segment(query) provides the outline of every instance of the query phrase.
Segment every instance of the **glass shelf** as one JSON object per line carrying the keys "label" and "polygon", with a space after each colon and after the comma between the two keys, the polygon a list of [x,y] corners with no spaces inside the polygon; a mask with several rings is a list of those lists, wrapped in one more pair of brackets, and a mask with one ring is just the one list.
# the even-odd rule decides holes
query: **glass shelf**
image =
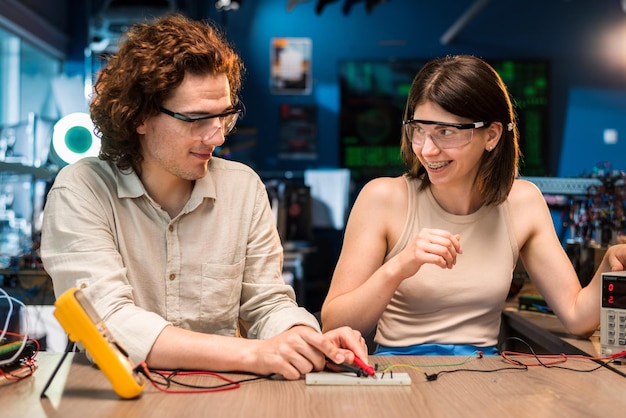
{"label": "glass shelf", "polygon": [[11,163],[0,161],[0,172],[8,172],[18,174],[23,174],[32,175],[35,179],[46,180],[54,177],[58,170],[47,167],[39,167],[29,166],[19,163]]}

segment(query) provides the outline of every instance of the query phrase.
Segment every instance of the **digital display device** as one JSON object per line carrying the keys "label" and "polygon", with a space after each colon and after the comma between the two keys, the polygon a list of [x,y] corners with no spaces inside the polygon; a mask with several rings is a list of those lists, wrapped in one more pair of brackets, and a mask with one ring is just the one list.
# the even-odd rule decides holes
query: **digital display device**
{"label": "digital display device", "polygon": [[[403,59],[353,59],[341,61],[339,65],[340,107],[340,133],[339,150],[341,167],[350,169],[353,181],[367,181],[374,177],[399,175],[406,171],[400,155],[400,143],[403,113],[412,82],[417,73],[431,58],[407,58]],[[549,60],[538,58],[534,59],[487,59],[503,80],[514,100],[520,134],[520,146],[524,156],[521,165],[521,174],[525,176],[545,176],[548,170],[549,116],[550,66]]]}
{"label": "digital display device", "polygon": [[115,392],[122,398],[129,399],[139,396],[145,386],[145,380],[135,371],[135,367],[125,350],[113,337],[93,306],[79,288],[70,288],[59,297],[55,303],[54,315],[64,329],[71,341],[80,342],[99,368],[105,375],[111,383]]}
{"label": "digital display device", "polygon": [[601,279],[601,312],[600,335],[601,348],[602,356],[609,356],[620,352],[626,350],[626,271],[603,273]]}
{"label": "digital display device", "polygon": [[606,274],[603,278],[602,283],[602,307],[609,308],[613,308],[626,309],[626,277],[622,277],[610,274]]}

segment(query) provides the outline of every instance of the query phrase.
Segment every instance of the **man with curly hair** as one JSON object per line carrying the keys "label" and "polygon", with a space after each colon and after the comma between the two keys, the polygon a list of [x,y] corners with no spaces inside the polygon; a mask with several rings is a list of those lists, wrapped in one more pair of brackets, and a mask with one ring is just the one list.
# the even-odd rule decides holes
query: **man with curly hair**
{"label": "man with curly hair", "polygon": [[264,375],[277,373],[290,380],[325,367],[325,355],[338,363],[352,363],[355,355],[368,356],[360,333],[346,327],[322,334],[314,316],[296,304],[293,289],[282,281],[282,246],[275,226],[265,186],[255,172],[243,164],[214,157],[215,148],[222,145],[244,111],[239,98],[244,68],[240,58],[214,24],[173,15],[135,25],[125,34],[123,42],[98,75],[89,109],[102,144],[99,157],[85,158],[61,169],[48,195],[43,222],[41,253],[45,268],[52,278],[56,296],[79,284],[86,284],[84,292],[118,341],[125,347],[134,363],[145,362],[155,368],[250,372]]}

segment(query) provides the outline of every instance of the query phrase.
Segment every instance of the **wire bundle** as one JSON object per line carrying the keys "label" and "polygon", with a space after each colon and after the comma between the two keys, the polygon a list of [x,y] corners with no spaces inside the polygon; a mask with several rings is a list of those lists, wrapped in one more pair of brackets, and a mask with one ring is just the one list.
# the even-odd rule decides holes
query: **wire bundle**
{"label": "wire bundle", "polygon": [[[626,350],[606,357],[596,357],[581,355],[568,355],[563,353],[559,354],[541,355],[537,354],[528,343],[518,337],[513,337],[508,340],[516,340],[521,342],[527,346],[530,352],[526,353],[504,350],[500,354],[503,360],[512,365],[493,369],[458,368],[467,364],[474,359],[483,359],[483,353],[479,351],[475,352],[458,362],[449,364],[395,364],[387,365],[382,368],[382,375],[384,378],[385,373],[392,373],[393,369],[402,367],[417,370],[423,373],[427,381],[436,381],[440,375],[461,372],[489,373],[507,370],[514,370],[527,371],[529,367],[538,366],[549,368],[558,368],[578,372],[592,372],[603,367],[607,368],[626,377],[626,373],[612,367],[610,365],[620,359],[626,359]],[[599,364],[592,368],[577,368],[565,366],[561,364],[573,359],[586,360]],[[441,368],[445,367],[454,368],[433,373],[428,373],[423,369],[436,367]]]}
{"label": "wire bundle", "polygon": [[[37,370],[36,360],[36,356],[40,348],[38,341],[28,337],[27,333],[15,333],[8,331],[10,321],[15,309],[15,303],[21,309],[25,309],[25,305],[20,301],[10,296],[2,289],[0,289],[0,299],[6,299],[8,302],[8,313],[0,332],[0,384],[4,384],[21,380],[32,375]],[[25,329],[28,329],[26,318],[24,317]]]}
{"label": "wire bundle", "polygon": [[[144,375],[157,390],[167,393],[199,393],[216,392],[236,389],[240,387],[241,383],[262,380],[271,378],[271,376],[255,376],[239,380],[234,380],[217,373],[208,371],[194,371],[190,370],[186,371],[181,370],[167,371],[161,371],[148,368],[147,364],[143,362],[136,367],[135,371]],[[215,378],[225,383],[213,385],[194,385],[186,383],[176,379],[179,376],[188,376],[190,375],[207,376]],[[184,389],[175,389],[176,386],[182,387]]]}

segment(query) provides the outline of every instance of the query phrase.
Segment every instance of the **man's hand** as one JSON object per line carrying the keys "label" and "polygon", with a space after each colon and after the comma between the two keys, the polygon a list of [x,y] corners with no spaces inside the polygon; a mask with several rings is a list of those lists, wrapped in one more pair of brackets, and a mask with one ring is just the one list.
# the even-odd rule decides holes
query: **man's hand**
{"label": "man's hand", "polygon": [[338,328],[322,334],[307,326],[296,326],[268,340],[258,341],[253,357],[255,373],[262,374],[279,374],[290,380],[300,379],[307,372],[323,370],[326,364],[326,356],[336,363],[353,363],[355,354],[363,359],[367,359],[367,348],[360,332],[347,327]]}

